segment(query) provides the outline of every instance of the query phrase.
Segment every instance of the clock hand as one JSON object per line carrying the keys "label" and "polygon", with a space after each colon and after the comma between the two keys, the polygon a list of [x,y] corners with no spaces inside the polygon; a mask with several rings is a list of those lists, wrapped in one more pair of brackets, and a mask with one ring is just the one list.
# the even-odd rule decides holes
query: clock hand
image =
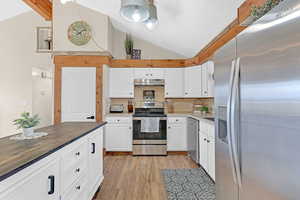
{"label": "clock hand", "polygon": [[87,30],[85,29],[82,30],[76,34],[78,35]]}

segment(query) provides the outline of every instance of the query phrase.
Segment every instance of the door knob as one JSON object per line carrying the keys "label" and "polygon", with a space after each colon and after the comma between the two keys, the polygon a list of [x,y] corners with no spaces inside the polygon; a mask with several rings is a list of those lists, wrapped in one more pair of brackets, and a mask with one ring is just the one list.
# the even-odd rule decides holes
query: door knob
{"label": "door knob", "polygon": [[85,119],[95,119],[95,116],[90,116]]}

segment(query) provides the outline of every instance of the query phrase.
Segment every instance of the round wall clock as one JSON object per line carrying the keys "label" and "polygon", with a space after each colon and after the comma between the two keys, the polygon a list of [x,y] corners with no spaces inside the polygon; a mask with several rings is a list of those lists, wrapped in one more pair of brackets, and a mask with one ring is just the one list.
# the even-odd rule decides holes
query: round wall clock
{"label": "round wall clock", "polygon": [[87,22],[83,21],[76,21],[69,26],[68,31],[68,39],[74,44],[78,46],[81,46],[86,44],[90,41],[92,36],[91,29],[91,28]]}

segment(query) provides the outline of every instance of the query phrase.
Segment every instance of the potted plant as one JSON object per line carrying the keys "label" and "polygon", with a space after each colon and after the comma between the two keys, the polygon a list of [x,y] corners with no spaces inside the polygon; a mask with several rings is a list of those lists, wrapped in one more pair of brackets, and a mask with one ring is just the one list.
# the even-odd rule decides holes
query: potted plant
{"label": "potted plant", "polygon": [[204,114],[208,113],[209,109],[207,106],[205,106],[201,107],[200,111],[201,109],[202,114]]}
{"label": "potted plant", "polygon": [[126,33],[126,38],[124,44],[126,53],[126,57],[127,59],[131,59],[132,58],[133,46],[133,41],[131,36],[127,34]]}
{"label": "potted plant", "polygon": [[15,126],[16,124],[18,127],[18,129],[20,129],[22,128],[24,136],[27,137],[33,136],[34,132],[33,128],[39,124],[40,120],[38,116],[39,115],[30,116],[30,113],[28,112],[23,112],[20,118],[13,121]]}

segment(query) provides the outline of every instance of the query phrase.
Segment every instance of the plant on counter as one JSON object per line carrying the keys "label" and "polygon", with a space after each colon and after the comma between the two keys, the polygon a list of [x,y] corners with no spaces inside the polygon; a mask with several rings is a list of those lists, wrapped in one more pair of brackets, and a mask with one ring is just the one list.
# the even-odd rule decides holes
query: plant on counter
{"label": "plant on counter", "polygon": [[23,133],[25,136],[29,136],[33,135],[33,127],[37,126],[40,122],[40,119],[38,115],[30,116],[30,113],[28,112],[23,112],[21,115],[21,117],[13,121],[15,126],[16,124],[18,127],[18,129],[23,129]]}
{"label": "plant on counter", "polygon": [[209,109],[207,106],[202,106],[200,109],[201,112],[205,114],[206,113],[208,113]]}
{"label": "plant on counter", "polygon": [[127,34],[126,33],[126,38],[124,44],[127,57],[127,59],[131,59],[133,51],[133,45],[134,45],[131,35]]}
{"label": "plant on counter", "polygon": [[273,8],[279,4],[279,3],[283,1],[284,0],[268,0],[261,6],[253,6],[251,10],[251,16],[255,18],[254,20],[256,20],[262,17],[263,16]]}

